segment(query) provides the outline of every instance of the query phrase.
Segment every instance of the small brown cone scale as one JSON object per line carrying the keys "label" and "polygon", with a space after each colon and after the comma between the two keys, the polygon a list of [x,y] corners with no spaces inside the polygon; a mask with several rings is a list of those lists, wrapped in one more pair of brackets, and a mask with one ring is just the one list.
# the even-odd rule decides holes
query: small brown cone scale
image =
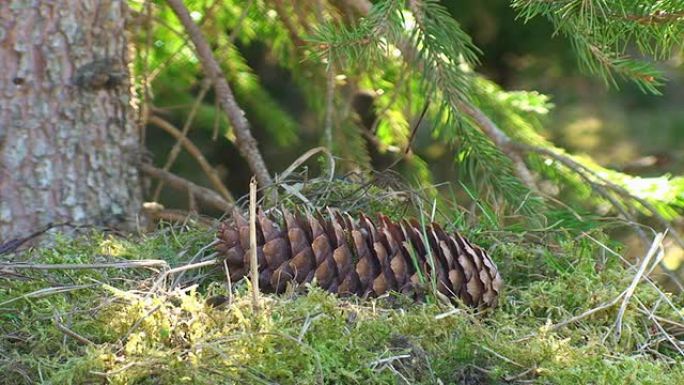
{"label": "small brown cone scale", "polygon": [[[257,215],[257,253],[262,291],[282,293],[289,282],[304,283],[315,281],[322,288],[341,295],[378,296],[392,290],[419,298],[425,287],[434,281],[439,292],[450,298],[458,298],[470,307],[495,307],[503,285],[497,266],[484,250],[474,245],[457,233],[448,234],[435,223],[422,227],[416,220],[395,222],[380,214],[377,223],[362,214],[358,220],[345,213],[329,209],[328,220],[319,213],[306,216],[283,211],[285,226],[281,226],[260,210]],[[226,260],[232,280],[240,280],[249,270],[249,222],[236,210],[231,221],[221,223],[218,233],[218,250]]]}

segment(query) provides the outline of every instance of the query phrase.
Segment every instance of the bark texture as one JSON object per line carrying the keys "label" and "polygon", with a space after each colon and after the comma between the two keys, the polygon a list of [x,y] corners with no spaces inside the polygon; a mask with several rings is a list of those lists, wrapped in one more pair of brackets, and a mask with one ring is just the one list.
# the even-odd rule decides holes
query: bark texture
{"label": "bark texture", "polygon": [[77,224],[121,225],[135,218],[141,204],[141,191],[136,167],[139,144],[128,64],[128,48],[125,30],[127,7],[125,0],[5,0],[0,2],[0,126],[0,241],[19,237],[49,223],[69,222]]}

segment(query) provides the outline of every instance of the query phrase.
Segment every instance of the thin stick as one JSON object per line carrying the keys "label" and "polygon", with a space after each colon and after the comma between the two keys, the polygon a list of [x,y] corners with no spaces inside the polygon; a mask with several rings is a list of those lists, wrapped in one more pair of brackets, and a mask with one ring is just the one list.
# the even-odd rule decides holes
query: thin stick
{"label": "thin stick", "polygon": [[[192,264],[196,262],[198,258],[202,255],[203,256],[205,251],[209,249],[214,247],[219,241],[215,240],[204,246],[189,260],[188,264]],[[177,277],[176,276],[171,286],[171,288],[175,288],[180,282],[181,278],[184,276],[185,272],[186,271],[182,271]]]}
{"label": "thin stick", "polygon": [[333,126],[334,98],[335,84],[335,68],[331,58],[330,57],[327,70],[326,91],[326,107],[324,127],[323,142],[325,147],[332,152],[333,134],[332,136]]}
{"label": "thin stick", "polygon": [[[193,122],[196,114],[205,97],[207,92],[211,86],[210,82],[206,81],[203,81],[199,94],[195,100],[189,112],[181,131],[181,135],[176,138],[176,142],[172,148],[162,169],[165,171],[169,171],[179,155],[184,142],[187,143],[186,139]],[[158,201],[164,184],[163,180],[159,182],[153,194],[153,200]],[[229,199],[228,196],[224,195],[224,198]],[[212,167],[210,171],[214,171]],[[209,175],[209,176],[211,180],[211,175]]]}
{"label": "thin stick", "polygon": [[148,214],[154,223],[161,221],[184,223],[191,219],[195,221],[199,225],[206,227],[213,227],[215,219],[207,217],[202,217],[195,213],[183,210],[175,209],[166,209],[160,205],[156,206],[152,205],[143,205],[144,212]]}
{"label": "thin stick", "polygon": [[236,137],[236,146],[249,165],[261,185],[265,187],[272,183],[272,179],[254,138],[251,133],[249,121],[245,118],[245,113],[237,103],[233,93],[209,45],[198,26],[194,22],[182,0],[166,0],[186,30],[196,49],[197,55],[205,73],[213,81],[217,99],[222,109],[227,116],[234,130]]}
{"label": "thin stick", "polygon": [[162,283],[169,275],[184,271],[208,266],[212,266],[221,263],[216,259],[209,260],[191,264],[182,266],[165,271],[155,282],[152,287],[149,291],[146,297],[148,297],[157,290]]}
{"label": "thin stick", "polygon": [[477,345],[481,348],[487,352],[495,356],[508,363],[521,368],[526,368],[525,366],[503,355],[484,345]]}
{"label": "thin stick", "polygon": [[121,339],[120,337],[120,341],[126,341],[131,334],[139,327],[142,322],[161,308],[161,304],[158,304],[147,312],[147,313],[135,321],[135,322],[127,331]]}
{"label": "thin stick", "polygon": [[257,252],[256,227],[256,205],[257,207],[256,199],[257,185],[256,178],[252,177],[250,184],[250,267],[252,291],[252,303],[254,311],[258,312],[259,304],[259,278]]}
{"label": "thin stick", "polygon": [[374,368],[382,364],[385,364],[398,360],[410,358],[413,357],[409,354],[402,354],[404,355],[399,355],[380,359],[373,361],[369,363],[369,367]]}
{"label": "thin stick", "polygon": [[144,268],[156,266],[168,266],[167,262],[163,260],[151,260],[131,260],[123,262],[101,263],[79,264],[47,264],[25,263],[0,263],[0,269],[6,269],[4,268],[15,269],[50,270],[72,270],[95,269],[102,269],[113,268],[117,269],[140,268]]}
{"label": "thin stick", "polygon": [[57,287],[52,287],[40,289],[5,301],[0,303],[0,307],[16,301],[27,298],[40,298],[55,294],[78,290],[91,288],[99,285],[95,284],[91,284],[87,285],[76,285]]}
{"label": "thin stick", "polygon": [[60,322],[60,316],[56,311],[53,318],[54,323],[58,330],[59,330],[66,335],[73,338],[82,344],[87,345],[94,345],[94,343],[88,339],[80,335],[67,327]]}
{"label": "thin stick", "polygon": [[195,184],[172,173],[166,172],[151,165],[143,163],[139,164],[139,170],[148,175],[160,179],[164,179],[167,184],[172,187],[183,192],[191,191],[194,196],[206,204],[214,208],[224,212],[232,211],[234,207],[231,203],[227,202],[223,197],[213,190]]}
{"label": "thin stick", "polygon": [[[613,299],[594,308],[588,310],[578,315],[556,324],[551,325],[545,329],[549,331],[554,331],[588,317],[596,313],[612,307],[617,304],[620,300],[625,298],[629,294],[630,297],[634,291],[636,286],[641,279],[648,263],[652,258],[662,241],[664,234],[659,232],[656,236],[648,253],[644,258],[637,273],[631,283],[630,286]],[[517,342],[526,340],[536,335],[536,333],[533,333],[517,340]],[[620,328],[622,315],[618,315]],[[623,302],[623,306],[626,307],[627,300]]]}
{"label": "thin stick", "polygon": [[629,302],[648,265],[653,257],[660,248],[662,253],[662,244],[665,234],[663,233],[658,233],[652,243],[650,248],[641,264],[637,273],[634,277],[629,287],[624,292],[622,303],[619,309],[615,325],[615,335],[616,341],[620,339],[621,334],[623,317]]}
{"label": "thin stick", "polygon": [[[245,20],[254,1],[255,0],[249,0],[242,11],[234,28],[231,32],[228,39],[229,43],[228,46],[233,45],[236,39],[238,34],[240,31],[244,21]],[[209,18],[203,18],[202,21],[203,21]]]}
{"label": "thin stick", "polygon": [[[273,2],[275,6],[276,11],[283,24],[288,32],[290,38],[295,46],[303,46],[304,42],[299,36],[296,26],[293,21],[289,17],[291,13],[285,7],[282,0],[274,0]],[[295,4],[295,10],[297,7]]]}
{"label": "thin stick", "polygon": [[[155,115],[148,117],[148,122],[155,125],[168,133],[176,139],[178,144],[181,144],[184,148],[197,162],[207,176],[210,182],[225,200],[231,203],[235,201],[232,195],[225,185],[223,184],[214,167],[211,166],[199,148],[191,141],[187,137],[185,133],[177,128],[173,124]],[[162,171],[168,172],[167,164]]]}

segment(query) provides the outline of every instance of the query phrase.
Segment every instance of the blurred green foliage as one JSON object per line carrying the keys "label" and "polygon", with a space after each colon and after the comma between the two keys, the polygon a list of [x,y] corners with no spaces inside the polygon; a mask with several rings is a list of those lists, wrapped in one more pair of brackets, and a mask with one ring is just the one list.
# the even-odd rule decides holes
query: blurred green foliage
{"label": "blurred green foliage", "polygon": [[[499,212],[534,214],[542,209],[539,200],[516,178],[511,162],[460,109],[459,103],[471,103],[487,114],[502,131],[518,142],[542,147],[567,156],[563,148],[589,155],[571,157],[601,177],[596,184],[611,183],[650,202],[658,215],[670,221],[679,215],[684,197],[684,184],[668,175],[684,170],[679,142],[684,122],[678,102],[683,94],[675,85],[681,78],[681,47],[675,37],[681,36],[682,20],[676,17],[678,2],[530,1],[499,2],[483,1],[377,1],[367,18],[343,1],[317,2],[218,1],[207,0],[186,2],[213,49],[251,124],[272,173],[281,172],[305,150],[323,143],[328,129],[331,134],[338,175],[383,170],[390,166],[414,186],[433,186],[432,193],[454,191],[465,202],[471,200],[463,184]],[[201,89],[203,76],[192,47],[172,12],[160,2],[132,2],[139,93],[152,111],[182,128]],[[217,106],[211,89],[192,119],[189,137],[197,143],[237,197],[245,192],[250,172],[236,150],[230,126]],[[525,158],[545,193],[579,207],[604,207],[608,202],[572,170],[541,154],[531,154]],[[147,144],[160,165],[174,140],[150,125]],[[207,182],[188,156],[182,157],[171,170],[203,184]],[[664,168],[631,169],[631,164],[648,156],[668,159]],[[640,204],[617,194],[616,198],[631,212],[654,215]],[[171,206],[185,206],[186,199],[168,191],[161,198]],[[310,178],[323,173],[317,162],[306,162]],[[621,92],[595,81],[598,77],[625,89]],[[671,138],[650,146],[646,139],[667,136]],[[402,52],[404,43],[412,45],[416,55]],[[670,60],[652,66],[646,57]],[[643,94],[639,88],[664,94],[658,97]],[[643,172],[638,178],[622,171]],[[666,76],[671,82],[659,84]]]}

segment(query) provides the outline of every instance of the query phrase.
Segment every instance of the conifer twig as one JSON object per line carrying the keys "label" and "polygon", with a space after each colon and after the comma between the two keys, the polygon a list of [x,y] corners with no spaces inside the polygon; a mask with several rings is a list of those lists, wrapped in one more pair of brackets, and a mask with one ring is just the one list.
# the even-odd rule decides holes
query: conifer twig
{"label": "conifer twig", "polygon": [[[508,135],[504,132],[487,116],[477,107],[465,101],[459,99],[454,107],[469,117],[480,129],[497,147],[503,153],[513,162],[514,167],[514,171],[520,180],[531,190],[537,192],[538,190],[533,176],[523,159],[519,151],[511,145],[512,141]],[[346,3],[365,16],[370,12],[372,5],[369,0],[347,0]],[[416,51],[416,47],[405,41],[399,44],[399,50],[405,51],[402,57],[406,60],[411,57],[419,57],[420,55],[412,51]]]}
{"label": "conifer twig", "polygon": [[485,114],[477,107],[463,100],[459,100],[456,107],[462,112],[472,119],[473,121],[480,129],[499,149],[503,153],[510,158],[513,163],[515,172],[519,179],[532,191],[538,192],[534,178],[521,155],[512,144],[513,143],[509,136],[505,133]]}
{"label": "conifer twig", "polygon": [[246,119],[244,110],[237,103],[233,93],[209,45],[198,26],[194,22],[182,0],[166,0],[186,30],[196,49],[197,55],[205,73],[213,82],[217,98],[222,109],[226,114],[234,130],[236,137],[236,145],[239,151],[246,160],[261,185],[265,187],[272,183],[272,179],[254,138],[251,133],[249,121]]}
{"label": "conifer twig", "polygon": [[[659,213],[654,205],[645,199],[634,195],[621,186],[614,183],[592,170],[588,167],[578,162],[570,157],[547,148],[520,143],[513,143],[511,144],[525,152],[534,152],[538,154],[547,156],[557,161],[572,170],[589,183],[600,193],[603,188],[612,191],[618,195],[635,201],[641,205],[652,214],[655,219],[664,227],[668,229],[669,233],[680,247],[684,247],[684,240],[665,218]],[[617,205],[616,207],[619,211],[623,212]],[[614,206],[616,201],[611,200]],[[602,186],[595,182],[600,182]],[[605,197],[607,195],[601,194]]]}

